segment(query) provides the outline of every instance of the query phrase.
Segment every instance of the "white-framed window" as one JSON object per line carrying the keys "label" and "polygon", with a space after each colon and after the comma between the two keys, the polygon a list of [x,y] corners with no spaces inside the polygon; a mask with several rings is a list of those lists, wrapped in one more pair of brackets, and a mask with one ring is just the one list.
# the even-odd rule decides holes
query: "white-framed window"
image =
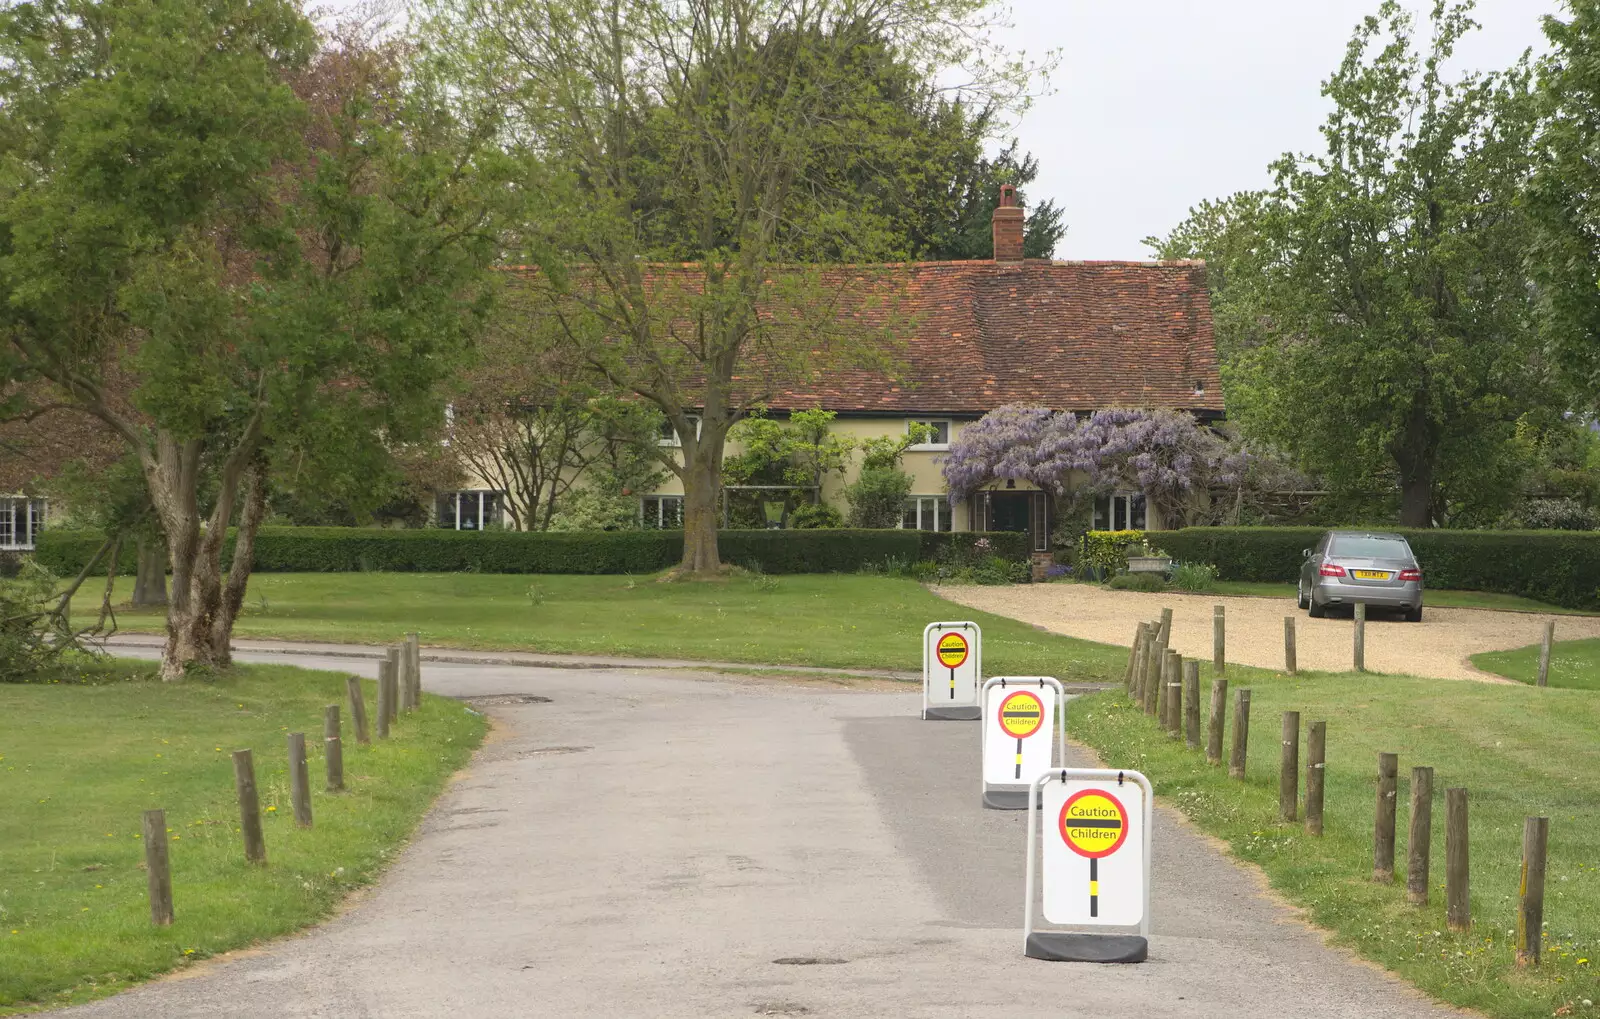
{"label": "white-framed window", "polygon": [[48,503],[42,499],[14,498],[0,498],[0,549],[21,551],[32,550],[35,546],[39,532],[43,529]]}
{"label": "white-framed window", "polygon": [[1146,530],[1147,521],[1145,499],[1143,493],[1116,493],[1097,497],[1094,509],[1093,530]]}
{"label": "white-framed window", "polygon": [[[663,420],[658,433],[658,445],[666,447],[681,447],[681,440],[671,421]],[[696,439],[701,435],[701,416],[697,414],[685,415],[694,424]]]}
{"label": "white-framed window", "polygon": [[440,493],[436,505],[436,525],[440,528],[447,529],[480,531],[502,523],[504,493],[485,489]]}
{"label": "white-framed window", "polygon": [[912,426],[919,425],[927,426],[931,431],[930,441],[912,444],[909,449],[915,451],[941,451],[949,449],[951,430],[951,424],[950,420],[934,419],[914,419],[907,422],[908,434]]}
{"label": "white-framed window", "polygon": [[659,495],[657,496],[646,496],[641,499],[641,524],[646,529],[680,529],[683,525],[683,496]]}
{"label": "white-framed window", "polygon": [[944,496],[914,496],[906,501],[901,527],[905,529],[915,529],[931,531],[951,531],[953,527],[952,510]]}

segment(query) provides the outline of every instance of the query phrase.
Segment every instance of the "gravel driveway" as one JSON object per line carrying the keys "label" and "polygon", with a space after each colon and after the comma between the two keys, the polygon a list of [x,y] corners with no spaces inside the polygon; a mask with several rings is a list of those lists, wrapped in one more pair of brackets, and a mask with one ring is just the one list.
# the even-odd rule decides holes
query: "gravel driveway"
{"label": "gravel driveway", "polygon": [[[1187,657],[1211,658],[1213,605],[1226,606],[1226,657],[1229,662],[1271,668],[1283,667],[1283,616],[1296,616],[1297,665],[1304,670],[1344,671],[1350,669],[1353,624],[1349,618],[1311,619],[1289,599],[1111,591],[1089,584],[1057,583],[1003,587],[941,586],[935,592],[959,604],[1034,624],[1056,633],[1128,647],[1138,621],[1158,619],[1162,606],[1174,609],[1172,646]],[[1516,648],[1540,641],[1545,620],[1555,618],[1558,641],[1600,636],[1600,618],[1484,610],[1428,607],[1423,623],[1405,623],[1396,615],[1379,613],[1367,624],[1365,662],[1369,671],[1452,679],[1501,680],[1472,667],[1467,657],[1478,652]]]}

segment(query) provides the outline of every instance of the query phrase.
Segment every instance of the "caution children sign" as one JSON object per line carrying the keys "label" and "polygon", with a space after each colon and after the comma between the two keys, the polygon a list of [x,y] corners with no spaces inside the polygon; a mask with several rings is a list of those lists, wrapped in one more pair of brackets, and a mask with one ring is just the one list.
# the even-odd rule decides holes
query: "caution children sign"
{"label": "caution children sign", "polygon": [[1097,926],[1137,926],[1145,916],[1148,842],[1145,837],[1145,792],[1140,781],[1111,779],[1079,780],[1071,777],[1064,781],[1046,779],[1043,784],[1043,914],[1050,923]]}
{"label": "caution children sign", "polygon": [[938,622],[925,627],[923,654],[923,715],[924,719],[973,720],[979,718],[979,690],[982,666],[981,633],[977,624],[970,622]]}

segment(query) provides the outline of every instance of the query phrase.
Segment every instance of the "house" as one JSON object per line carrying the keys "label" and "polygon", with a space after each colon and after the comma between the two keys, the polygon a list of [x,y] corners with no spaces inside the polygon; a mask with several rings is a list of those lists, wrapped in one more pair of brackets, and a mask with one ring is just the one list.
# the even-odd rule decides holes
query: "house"
{"label": "house", "polygon": [[[772,416],[817,406],[837,413],[833,432],[856,438],[905,434],[914,422],[932,426],[932,441],[910,448],[903,465],[915,482],[901,526],[930,530],[1026,530],[1038,551],[1046,551],[1053,521],[1046,493],[1028,488],[992,488],[951,508],[940,472],[941,455],[964,428],[998,406],[1019,402],[1081,413],[1112,407],[1179,408],[1207,421],[1222,418],[1224,410],[1204,264],[1197,261],[1083,261],[1023,259],[1024,215],[1008,185],[993,216],[994,259],[985,261],[929,262],[900,267],[912,324],[896,377],[865,370],[827,372],[768,401]],[[443,496],[440,526],[477,528],[494,521],[501,493],[479,487]],[[1126,490],[1100,499],[1092,525],[1101,529],[1160,528],[1141,493]],[[640,519],[647,528],[671,528],[681,523],[682,489],[674,476],[657,490],[640,496]],[[854,479],[855,469],[828,478],[821,493],[823,501],[842,507],[842,488]],[[669,430],[660,442],[677,444]]]}

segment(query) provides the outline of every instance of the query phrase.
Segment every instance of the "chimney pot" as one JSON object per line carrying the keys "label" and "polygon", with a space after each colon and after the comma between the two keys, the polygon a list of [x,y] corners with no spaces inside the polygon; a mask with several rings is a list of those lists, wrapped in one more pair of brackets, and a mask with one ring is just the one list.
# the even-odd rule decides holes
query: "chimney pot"
{"label": "chimney pot", "polygon": [[1024,212],[1017,204],[1014,185],[1001,185],[999,204],[992,216],[993,258],[996,262],[1013,262],[1023,260]]}

